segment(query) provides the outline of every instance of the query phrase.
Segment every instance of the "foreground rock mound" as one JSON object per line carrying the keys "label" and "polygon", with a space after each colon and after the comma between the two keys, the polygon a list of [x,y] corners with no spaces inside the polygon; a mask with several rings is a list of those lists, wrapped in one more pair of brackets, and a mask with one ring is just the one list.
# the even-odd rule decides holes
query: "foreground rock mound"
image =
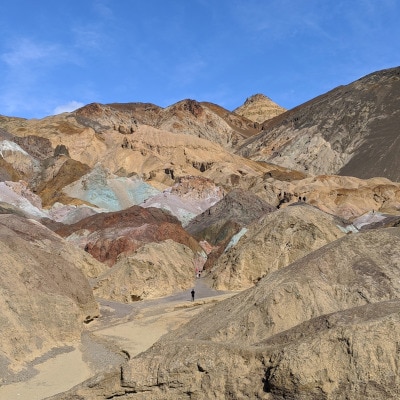
{"label": "foreground rock mound", "polygon": [[397,361],[400,321],[398,310],[400,300],[395,300],[367,305],[313,319],[262,342],[249,346],[235,346],[226,342],[218,343],[187,339],[178,343],[164,340],[150,351],[132,360],[128,371],[124,371],[121,382],[122,388],[128,394],[120,398],[143,399],[211,399],[244,398],[274,400],[292,399],[311,400],[320,399],[329,400],[362,399],[397,399],[400,392],[399,368]]}
{"label": "foreground rock mound", "polygon": [[266,391],[271,394],[272,398],[283,399],[292,397],[302,399],[379,399],[397,399],[400,393],[399,367],[397,362],[398,356],[400,317],[398,310],[400,303],[399,299],[395,299],[354,308],[313,319],[257,345],[257,347],[264,347],[264,352],[270,353],[270,361],[267,365],[265,380]]}
{"label": "foreground rock mound", "polygon": [[84,271],[94,277],[104,271],[95,260],[83,252],[74,248],[58,236],[40,224],[16,215],[0,214],[0,249],[1,255],[0,306],[0,372],[1,380],[5,381],[23,368],[26,363],[44,354],[51,349],[80,338],[84,322],[88,322],[100,314]]}
{"label": "foreground rock mound", "polygon": [[290,206],[272,213],[267,214],[248,227],[245,234],[236,245],[224,253],[213,267],[211,273],[215,288],[222,290],[241,290],[252,286],[263,277],[276,270],[286,266],[309,253],[345,235],[343,222],[336,218],[304,203],[298,203],[298,205]]}

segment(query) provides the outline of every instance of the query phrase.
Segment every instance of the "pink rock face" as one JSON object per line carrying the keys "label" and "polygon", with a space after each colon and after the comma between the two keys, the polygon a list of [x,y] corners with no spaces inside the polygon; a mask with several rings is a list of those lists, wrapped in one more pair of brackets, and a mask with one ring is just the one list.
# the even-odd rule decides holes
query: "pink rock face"
{"label": "pink rock face", "polygon": [[66,237],[70,236],[70,241],[75,242],[98,260],[103,262],[110,266],[114,264],[120,254],[129,254],[134,252],[146,243],[159,242],[169,239],[187,246],[196,252],[201,252],[202,250],[197,241],[188,234],[182,227],[179,221],[174,217],[162,210],[154,208],[143,208],[139,206],[134,206],[122,211],[97,214],[84,219],[73,225],[65,226],[56,232],[62,236]]}

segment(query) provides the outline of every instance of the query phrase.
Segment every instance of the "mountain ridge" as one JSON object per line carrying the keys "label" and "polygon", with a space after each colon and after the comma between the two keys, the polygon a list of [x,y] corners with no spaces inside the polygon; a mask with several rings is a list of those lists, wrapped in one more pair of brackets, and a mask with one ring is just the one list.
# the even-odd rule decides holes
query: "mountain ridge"
{"label": "mountain ridge", "polygon": [[238,154],[257,160],[263,160],[314,174],[336,174],[367,178],[381,176],[396,181],[400,180],[399,158],[395,156],[400,152],[400,143],[397,139],[400,120],[399,106],[400,102],[400,66],[372,73],[353,82],[336,88],[265,122],[262,127],[262,132],[239,145]]}

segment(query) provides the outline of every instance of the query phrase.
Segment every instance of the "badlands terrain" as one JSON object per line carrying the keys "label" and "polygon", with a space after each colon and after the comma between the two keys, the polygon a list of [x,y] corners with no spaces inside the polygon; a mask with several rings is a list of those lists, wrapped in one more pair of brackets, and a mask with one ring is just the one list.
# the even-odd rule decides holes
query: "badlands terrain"
{"label": "badlands terrain", "polygon": [[[400,399],[400,67],[379,71],[335,89],[287,111],[262,94],[253,95],[232,112],[212,103],[186,99],[165,108],[146,103],[89,104],[75,111],[35,120],[0,115],[0,398],[74,400],[125,399],[304,399]],[[197,291],[193,302],[189,292]]]}

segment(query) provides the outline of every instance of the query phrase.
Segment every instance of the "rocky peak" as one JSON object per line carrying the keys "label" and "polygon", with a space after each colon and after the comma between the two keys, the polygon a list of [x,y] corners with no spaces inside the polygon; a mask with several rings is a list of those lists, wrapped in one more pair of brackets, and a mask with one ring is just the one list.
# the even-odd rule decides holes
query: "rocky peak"
{"label": "rocky peak", "polygon": [[268,97],[263,94],[254,94],[246,99],[245,103],[241,106],[235,109],[234,112],[255,122],[261,123],[285,112],[286,110],[274,102]]}
{"label": "rocky peak", "polygon": [[182,102],[182,106],[183,110],[186,110],[193,114],[196,117],[202,114],[203,112],[203,108],[197,101],[189,99]]}
{"label": "rocky peak", "polygon": [[245,105],[247,105],[256,102],[266,102],[264,101],[272,102],[272,100],[268,97],[263,94],[259,93],[257,94],[255,94],[247,98],[244,104]]}

